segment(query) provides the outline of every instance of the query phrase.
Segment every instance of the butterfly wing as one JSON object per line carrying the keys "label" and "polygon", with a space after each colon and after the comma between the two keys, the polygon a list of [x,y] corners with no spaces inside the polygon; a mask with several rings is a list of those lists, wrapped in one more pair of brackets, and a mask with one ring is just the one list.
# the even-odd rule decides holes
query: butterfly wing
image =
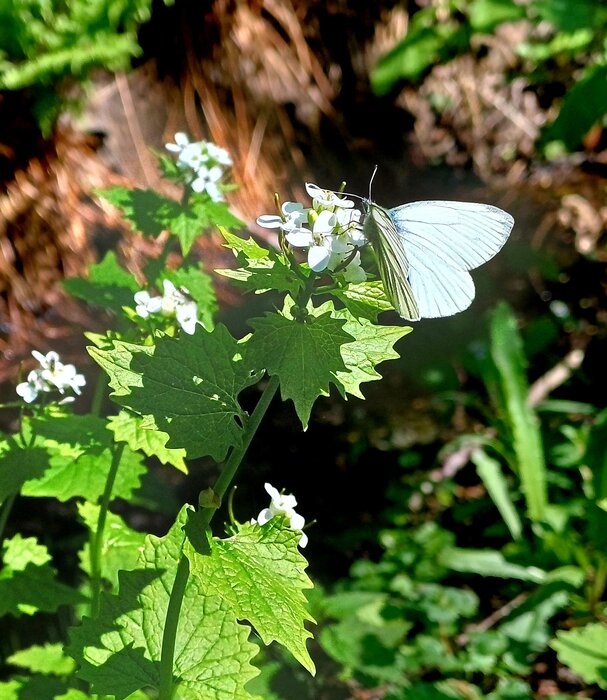
{"label": "butterfly wing", "polygon": [[408,262],[408,282],[419,311],[420,317],[432,318],[452,315],[467,308],[474,298],[474,285],[471,277],[467,271],[476,268],[493,257],[506,242],[514,223],[513,218],[506,212],[494,206],[475,203],[440,201],[424,201],[410,203],[387,211],[405,251]]}
{"label": "butterfly wing", "polygon": [[386,294],[401,317],[410,320],[419,320],[420,314],[409,280],[410,267],[403,239],[399,234],[389,212],[385,209],[369,201],[367,205],[368,209],[364,222],[363,230],[364,234],[372,243]]}

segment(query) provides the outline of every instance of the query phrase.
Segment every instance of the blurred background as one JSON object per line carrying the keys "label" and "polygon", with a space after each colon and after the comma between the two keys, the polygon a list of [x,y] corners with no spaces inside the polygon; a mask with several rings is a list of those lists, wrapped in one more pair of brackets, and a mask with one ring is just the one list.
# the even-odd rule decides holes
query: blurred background
{"label": "blurred background", "polygon": [[[85,353],[84,330],[105,331],[113,322],[69,297],[61,284],[112,248],[132,272],[160,250],[155,242],[134,237],[115,211],[94,193],[113,184],[154,188],[177,198],[174,186],[161,179],[152,150],[162,150],[178,131],[214,141],[232,154],[237,188],[227,196],[231,207],[255,235],[274,243],[254,222],[258,215],[274,211],[274,191],[284,200],[305,198],[304,182],[335,189],[346,179],[348,191],[365,196],[376,164],[373,198],[385,207],[421,199],[455,199],[496,204],[514,215],[516,228],[501,254],[473,274],[478,293],[471,309],[455,317],[421,322],[399,345],[401,359],[381,367],[385,380],[367,386],[365,403],[332,396],[318,401],[308,433],[300,434],[291,405],[276,405],[251,453],[238,498],[241,503],[265,506],[264,479],[297,494],[301,512],[319,522],[309,531],[312,575],[330,589],[357,562],[377,560],[386,549],[382,529],[438,522],[462,544],[502,546],[486,488],[464,450],[451,462],[442,450],[463,435],[501,428],[488,421],[492,395],[481,366],[490,351],[489,313],[500,300],[509,302],[522,334],[527,374],[541,397],[568,402],[547,427],[577,445],[605,404],[607,160],[607,6],[594,0],[420,0],[359,3],[342,0],[72,0],[8,0],[0,5],[0,380],[3,394],[12,398],[21,364],[33,350],[56,349],[88,375],[97,372]],[[318,653],[327,653],[325,685],[277,686],[263,691],[268,698],[478,698],[602,697],[597,687],[561,670],[545,639],[510,667],[499,661],[486,670],[487,685],[477,678],[483,669],[446,671],[435,661],[446,653],[442,647],[410,664],[423,687],[388,696],[389,674],[336,647],[337,632]],[[203,465],[186,480],[177,474],[155,476],[170,481],[174,494],[159,505],[152,485],[142,502],[168,515],[208,485],[210,465]],[[223,320],[238,332],[247,332],[246,319],[265,308],[266,300],[241,296],[224,278],[216,278]],[[231,266],[234,260],[211,231],[197,250],[205,270]],[[462,585],[481,601],[475,613],[485,620],[511,593],[468,582]],[[582,490],[581,456],[573,469],[552,479],[563,492]],[[448,588],[453,581],[442,571],[408,576]],[[142,513],[130,521],[161,532],[164,521]],[[438,685],[450,673],[462,682],[453,690]],[[463,631],[451,619],[447,637],[458,640]],[[279,661],[270,659],[267,677],[279,678]],[[416,540],[407,551],[422,551],[427,543]],[[22,509],[26,529],[39,529]],[[443,605],[457,608],[465,603],[456,599]],[[392,647],[382,636],[381,654]]]}

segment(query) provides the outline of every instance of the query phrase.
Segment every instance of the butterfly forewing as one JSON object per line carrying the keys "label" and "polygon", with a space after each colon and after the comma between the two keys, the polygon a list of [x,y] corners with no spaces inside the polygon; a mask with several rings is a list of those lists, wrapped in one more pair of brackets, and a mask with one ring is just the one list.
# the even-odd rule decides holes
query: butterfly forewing
{"label": "butterfly forewing", "polygon": [[409,263],[403,239],[398,232],[387,210],[368,201],[368,212],[364,222],[364,233],[371,242],[375,252],[379,270],[386,294],[401,317],[410,320],[419,320],[420,314],[409,280]]}

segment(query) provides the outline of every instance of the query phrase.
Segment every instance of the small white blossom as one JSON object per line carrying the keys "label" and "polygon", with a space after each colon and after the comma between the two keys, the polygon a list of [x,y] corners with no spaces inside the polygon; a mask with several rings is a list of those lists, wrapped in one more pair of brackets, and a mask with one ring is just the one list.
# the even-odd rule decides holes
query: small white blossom
{"label": "small white blossom", "polygon": [[31,351],[34,358],[38,360],[40,367],[29,372],[27,381],[17,385],[16,393],[28,403],[35,401],[40,393],[49,393],[57,390],[62,395],[68,388],[80,396],[81,389],[86,383],[85,377],[78,373],[74,365],[70,364],[63,364],[56,352],[51,351],[45,355],[37,351]]}
{"label": "small white blossom", "polygon": [[142,318],[147,318],[153,314],[160,313],[168,317],[174,316],[183,331],[191,335],[195,332],[196,325],[198,321],[198,311],[196,302],[189,296],[189,292],[184,288],[178,290],[171,281],[164,279],[163,284],[163,297],[153,297],[145,290],[138,292],[133,296],[136,304],[135,312]]}
{"label": "small white blossom", "polygon": [[314,208],[318,206],[331,207],[337,207],[350,208],[354,207],[354,202],[336,192],[329,190],[324,190],[315,184],[311,183],[306,183],[305,186],[307,192],[313,200]]}
{"label": "small white blossom", "polygon": [[308,541],[307,535],[302,531],[305,525],[305,519],[299,514],[294,511],[297,504],[295,497],[291,494],[283,494],[270,484],[266,482],[264,485],[266,491],[270,496],[271,500],[269,508],[264,508],[252,522],[262,525],[268,522],[277,515],[283,515],[288,519],[290,529],[294,530],[301,531],[301,535],[298,546],[305,547]]}
{"label": "small white blossom", "polygon": [[166,149],[177,154],[177,166],[190,171],[189,183],[194,191],[199,193],[206,192],[215,201],[220,201],[224,198],[219,183],[225,173],[225,169],[233,165],[232,159],[226,150],[209,141],[190,142],[188,136],[182,132],[177,132],[175,136],[175,143],[165,144]]}

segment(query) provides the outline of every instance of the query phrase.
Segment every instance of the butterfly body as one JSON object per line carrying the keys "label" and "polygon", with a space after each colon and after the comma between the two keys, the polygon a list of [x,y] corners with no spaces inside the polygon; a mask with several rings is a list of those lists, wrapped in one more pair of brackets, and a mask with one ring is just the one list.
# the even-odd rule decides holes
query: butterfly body
{"label": "butterfly body", "polygon": [[368,200],[363,230],[373,246],[386,294],[401,317],[411,320],[449,316],[464,310],[470,305],[474,297],[474,284],[469,272],[493,257],[506,242],[514,223],[510,214],[496,207],[484,204],[444,201],[426,201],[409,203],[392,209],[386,209]]}

